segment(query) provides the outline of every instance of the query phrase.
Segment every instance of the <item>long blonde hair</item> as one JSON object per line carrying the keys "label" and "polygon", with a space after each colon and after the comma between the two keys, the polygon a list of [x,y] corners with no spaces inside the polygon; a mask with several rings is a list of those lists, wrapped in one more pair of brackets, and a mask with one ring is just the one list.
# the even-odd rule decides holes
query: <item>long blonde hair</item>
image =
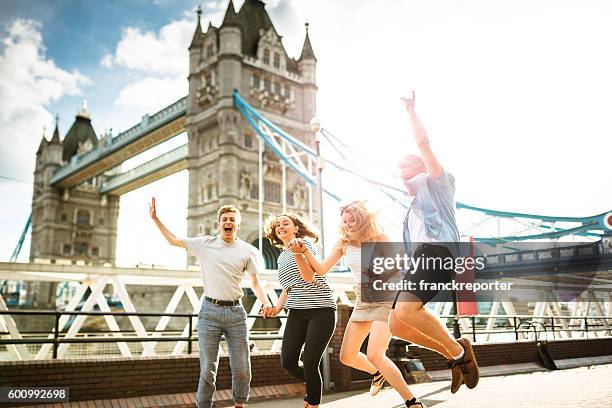
{"label": "long blonde hair", "polygon": [[340,213],[341,217],[347,212],[353,215],[356,221],[356,227],[350,235],[344,226],[344,223],[341,219],[340,226],[340,240],[346,244],[353,244],[357,241],[364,242],[371,241],[375,241],[382,231],[382,229],[377,220],[377,214],[366,206],[365,200],[357,200],[340,207]]}

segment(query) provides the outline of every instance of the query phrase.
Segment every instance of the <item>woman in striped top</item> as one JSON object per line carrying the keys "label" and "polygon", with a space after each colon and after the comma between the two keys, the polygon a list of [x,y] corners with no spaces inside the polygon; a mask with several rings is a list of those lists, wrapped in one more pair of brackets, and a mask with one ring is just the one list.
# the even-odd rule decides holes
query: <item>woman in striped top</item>
{"label": "woman in striped top", "polygon": [[[368,268],[372,256],[393,256],[396,251],[390,251],[390,240],[378,224],[374,213],[367,208],[364,201],[354,201],[339,209],[342,219],[340,227],[340,238],[326,259],[320,262],[310,250],[309,244],[301,245],[303,241],[298,240],[298,249],[303,251],[308,262],[318,276],[323,277],[344,255],[353,276],[354,287],[357,299],[343,338],[340,354],[340,360],[344,364],[369,373],[373,376],[370,392],[371,395],[377,395],[386,380],[394,387],[406,402],[406,406],[423,406],[415,399],[397,366],[385,355],[391,336],[388,324],[388,318],[392,309],[393,295],[387,298],[383,295],[375,294],[371,297],[362,296],[361,288],[370,289],[370,275]],[[399,271],[391,271],[387,274],[376,276],[384,280],[397,280],[401,277]],[[360,352],[362,344],[369,334],[367,355]],[[388,243],[381,245],[377,243]]]}
{"label": "woman in striped top", "polygon": [[[324,352],[334,332],[336,323],[336,305],[332,291],[324,276],[318,276],[306,260],[304,253],[306,247],[311,256],[317,256],[317,252],[312,242],[301,240],[307,236],[317,242],[319,236],[309,224],[296,214],[283,214],[272,218],[266,224],[265,234],[272,244],[283,249],[278,259],[278,277],[283,290],[275,307],[264,314],[268,317],[276,316],[284,307],[289,310],[283,339],[281,355],[283,368],[295,377],[306,383],[306,396],[304,400],[304,407],[319,407],[322,389],[322,382],[319,366]],[[298,365],[302,346],[304,348],[303,359],[303,366]],[[296,245],[297,239],[301,239],[300,245]]]}

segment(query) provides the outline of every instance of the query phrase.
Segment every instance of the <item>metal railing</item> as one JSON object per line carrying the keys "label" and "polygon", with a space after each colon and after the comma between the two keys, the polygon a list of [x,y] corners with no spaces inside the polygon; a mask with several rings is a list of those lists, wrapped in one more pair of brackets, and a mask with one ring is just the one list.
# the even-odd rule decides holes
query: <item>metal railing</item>
{"label": "metal railing", "polygon": [[[592,315],[594,316],[548,316],[526,315],[476,315],[474,316],[459,316],[459,319],[467,319],[470,323],[470,330],[462,330],[464,335],[471,335],[474,342],[477,341],[477,334],[514,334],[514,340],[519,342],[521,334],[533,333],[532,327],[521,328],[526,324],[536,324],[543,329],[546,334],[550,333],[553,339],[557,338],[556,334],[585,333],[586,339],[590,333],[599,333],[604,332],[608,336],[612,336],[612,317]],[[503,326],[495,329],[487,330],[487,323],[479,323],[480,320],[492,319],[502,319],[506,322]],[[455,316],[451,315],[440,315],[441,318],[446,321],[447,327],[452,328]],[[559,320],[568,321],[567,325],[556,323]]]}
{"label": "metal railing", "polygon": [[[94,311],[90,312],[76,311],[54,311],[10,310],[6,311],[0,310],[0,315],[53,316],[54,322],[52,336],[43,338],[0,339],[0,344],[4,346],[26,344],[52,344],[52,358],[57,360],[59,346],[63,344],[82,343],[111,343],[164,342],[174,342],[183,341],[187,343],[187,353],[191,354],[193,350],[193,342],[198,340],[193,335],[193,319],[197,317],[198,313],[178,313],[132,312],[110,312]],[[62,336],[65,330],[67,332],[70,326],[65,324],[61,331],[59,330],[61,316],[103,316],[126,317],[175,317],[187,319],[188,332],[186,336],[146,336],[94,337],[67,338]],[[266,334],[254,334],[249,331],[249,340],[272,340],[281,339],[283,336]],[[106,331],[97,331],[90,334],[116,334],[131,333],[135,331],[110,330]],[[146,330],[151,333],[163,333],[174,332],[170,330]],[[248,315],[249,318],[257,318],[262,316],[256,315]],[[7,332],[0,332],[0,336],[11,335]],[[37,331],[29,333],[37,334],[48,333]],[[288,316],[280,315],[275,317],[281,319]]]}
{"label": "metal railing", "polygon": [[[162,342],[186,342],[188,355],[193,352],[193,343],[198,338],[193,336],[194,320],[198,315],[194,313],[114,312],[53,311],[10,310],[0,311],[0,315],[27,316],[52,316],[54,320],[53,333],[37,331],[25,332],[21,334],[48,334],[48,337],[22,338],[18,339],[0,338],[0,344],[4,346],[27,344],[52,344],[52,358],[57,359],[59,346],[63,344],[80,343],[115,343]],[[533,326],[541,327],[545,337],[552,334],[552,339],[560,338],[563,332],[570,339],[572,333],[583,333],[588,340],[590,332],[595,336],[612,336],[612,317],[602,316],[550,316],[516,315],[476,315],[474,316],[459,316],[459,320],[466,320],[470,323],[467,331],[463,325],[463,335],[471,335],[473,342],[478,342],[477,335],[504,335],[511,334],[515,341],[529,340],[537,340],[537,329],[533,339],[528,336],[534,333]],[[101,335],[112,334],[114,337],[73,337],[69,338],[65,336],[70,327],[71,322],[65,323],[60,331],[60,320],[62,316],[81,316],[143,317],[173,317],[187,320],[187,335],[175,335],[181,330],[146,330],[147,336],[123,336],[124,333],[135,333],[135,330],[111,330],[80,333],[82,335]],[[268,330],[264,333],[254,331],[249,333],[249,340],[280,340],[283,336]],[[503,320],[502,324],[492,329],[487,328],[487,322],[490,318]],[[441,319],[446,322],[448,328],[452,328],[455,316],[451,315],[440,315]],[[11,335],[7,332],[0,332],[0,337]],[[262,318],[258,315],[249,315],[248,318]],[[282,319],[288,316],[282,315],[275,317]],[[563,325],[560,320],[568,322]]]}

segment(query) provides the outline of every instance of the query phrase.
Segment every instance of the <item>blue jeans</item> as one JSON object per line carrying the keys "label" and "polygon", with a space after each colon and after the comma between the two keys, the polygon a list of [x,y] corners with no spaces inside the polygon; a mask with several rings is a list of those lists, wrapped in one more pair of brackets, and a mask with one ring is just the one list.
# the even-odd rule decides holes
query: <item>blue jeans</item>
{"label": "blue jeans", "polygon": [[233,398],[236,403],[247,403],[250,389],[251,371],[247,328],[246,323],[247,313],[242,305],[232,306],[221,306],[213,304],[204,300],[198,318],[197,328],[199,341],[200,375],[196,399],[198,408],[211,408],[214,394],[216,388],[215,383],[219,359],[219,347],[222,333],[224,335],[228,347],[232,381]]}

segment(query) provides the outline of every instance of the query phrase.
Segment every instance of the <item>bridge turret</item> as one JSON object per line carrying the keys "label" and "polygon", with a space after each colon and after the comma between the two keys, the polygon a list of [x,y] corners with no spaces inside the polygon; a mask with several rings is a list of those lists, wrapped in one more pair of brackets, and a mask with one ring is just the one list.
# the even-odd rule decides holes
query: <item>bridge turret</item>
{"label": "bridge turret", "polygon": [[[58,128],[59,118],[60,117],[56,116],[56,123],[52,138],[48,145],[48,160],[54,164],[62,164],[63,145],[60,139],[59,129]],[[51,177],[51,174],[48,176]]]}
{"label": "bridge turret", "polygon": [[309,27],[309,23],[305,23],[305,29],[306,33],[302,50],[300,57],[298,60],[298,68],[303,78],[305,86],[304,91],[303,109],[305,118],[313,118],[316,114],[316,95],[317,91],[316,80],[316,68],[317,60],[313,50],[308,31]]}
{"label": "bridge turret", "polygon": [[222,23],[219,29],[219,94],[221,98],[229,98],[229,103],[231,104],[232,93],[234,89],[239,89],[241,84],[242,64],[242,30],[240,26],[240,22],[231,0],[230,0]]}
{"label": "bridge turret", "polygon": [[203,50],[202,48],[204,41],[204,34],[201,27],[201,17],[202,11],[199,5],[196,12],[197,16],[197,25],[193,36],[192,41],[189,47],[190,61],[190,72],[194,72],[196,68],[202,57]]}
{"label": "bridge turret", "polygon": [[[309,145],[314,147],[314,135],[308,125],[315,111],[316,84],[315,71],[316,61],[309,37],[298,68],[298,60],[289,56],[263,2],[259,0],[245,0],[238,11],[232,1],[228,1],[222,24],[217,28],[209,24],[198,50],[190,48],[189,102],[186,121],[189,141],[189,186],[188,235],[215,234],[217,221],[216,210],[220,204],[235,204],[241,209],[242,220],[240,237],[256,245],[261,234],[258,219],[259,181],[258,174],[258,148],[256,134],[233,104],[233,91],[237,89],[241,96],[272,120],[282,124],[283,129]],[[289,211],[308,213],[307,187],[297,174],[288,171],[284,184],[282,166],[274,154],[265,152],[263,169],[263,189],[264,215],[281,212],[284,203]],[[270,256],[269,266],[274,267],[276,256]],[[263,240],[264,252],[268,241]],[[268,252],[275,254],[274,249],[270,247]],[[189,264],[196,261],[189,258]]]}

